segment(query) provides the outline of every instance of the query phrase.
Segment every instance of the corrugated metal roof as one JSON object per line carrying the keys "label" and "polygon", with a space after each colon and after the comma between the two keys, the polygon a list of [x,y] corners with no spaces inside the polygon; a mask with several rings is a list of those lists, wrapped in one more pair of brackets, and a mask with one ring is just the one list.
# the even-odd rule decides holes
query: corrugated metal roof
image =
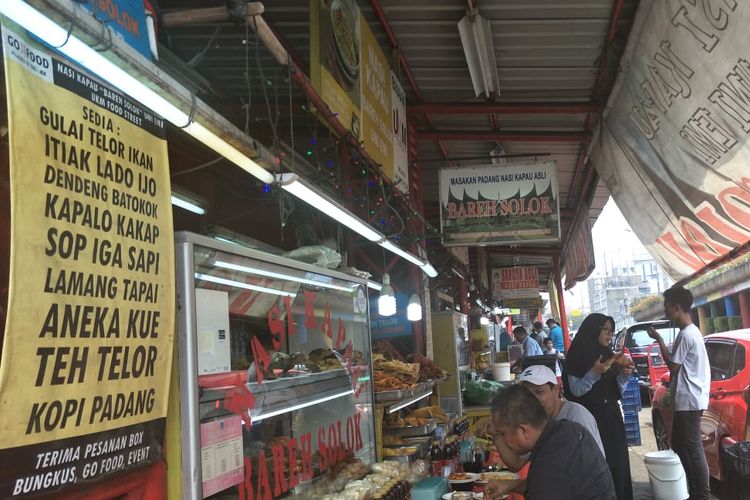
{"label": "corrugated metal roof", "polygon": [[[605,103],[616,74],[619,61],[639,0],[511,0],[497,1],[477,0],[479,12],[490,21],[500,82],[499,103]],[[447,154],[445,159],[436,140],[419,139],[420,133],[481,132],[514,133],[529,132],[550,134],[549,142],[506,140],[503,145],[507,154],[529,154],[556,161],[565,229],[582,196],[581,187],[586,176],[580,167],[587,141],[559,142],[553,138],[556,132],[589,133],[592,121],[583,113],[547,113],[451,114],[437,112],[428,119],[425,114],[413,114],[409,117],[417,131],[421,183],[428,217],[437,226],[437,171],[444,166],[489,164],[489,153],[496,147],[494,140],[472,140],[470,135],[457,140],[440,141]],[[204,51],[204,58],[193,68],[211,82],[215,94],[203,96],[239,124],[245,119],[241,105],[251,99],[251,110],[261,130],[268,121],[264,97],[287,106],[286,114],[282,114],[279,127],[288,131],[288,102],[291,97],[296,130],[303,140],[309,127],[308,111],[300,107],[307,101],[301,91],[286,80],[284,72],[262,46],[258,51],[265,78],[260,78],[252,35],[247,46],[246,26],[232,21],[221,23],[202,24],[167,30],[172,48],[185,62]],[[455,0],[374,0],[358,3],[386,55],[391,53],[391,45],[374,9],[380,6],[424,100],[438,106],[442,103],[481,103],[487,100],[475,98],[456,23],[466,14],[466,3]],[[309,2],[305,0],[276,0],[266,3],[264,17],[305,69],[309,66]],[[223,5],[219,0],[161,0],[164,11]],[[606,188],[600,183],[592,188],[590,217],[593,223],[609,197]],[[417,102],[414,90],[403,70],[400,77],[410,103]],[[616,7],[620,6],[611,43],[606,44],[611,21]],[[598,77],[605,52],[607,56],[600,82]],[[250,88],[245,77],[247,64]]]}

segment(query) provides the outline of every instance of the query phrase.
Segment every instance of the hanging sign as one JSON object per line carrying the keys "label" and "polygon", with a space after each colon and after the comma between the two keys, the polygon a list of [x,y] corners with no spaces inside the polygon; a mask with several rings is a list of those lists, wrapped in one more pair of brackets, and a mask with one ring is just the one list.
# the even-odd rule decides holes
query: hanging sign
{"label": "hanging sign", "polygon": [[624,69],[606,107],[607,112],[591,155],[598,172],[636,234],[664,270],[676,281],[687,276],[750,240],[750,73],[750,58],[747,53],[747,27],[750,22],[750,3],[737,1],[691,2],[677,0],[642,1],[620,67]]}
{"label": "hanging sign", "polygon": [[504,302],[509,299],[534,298],[539,298],[539,284],[538,271],[536,267],[513,267],[509,268],[498,268],[492,269],[492,282],[493,298],[496,300],[503,300],[505,307],[509,306]]}
{"label": "hanging sign", "polygon": [[444,245],[475,246],[513,244],[524,242],[546,242],[557,241],[560,237],[559,202],[555,163],[547,162],[518,164],[500,167],[494,166],[471,168],[451,168],[441,169],[439,174],[442,240]]}
{"label": "hanging sign", "polygon": [[9,124],[11,208],[10,287],[0,377],[0,497],[53,494],[142,466],[161,458],[172,355],[175,286],[169,170],[163,120],[27,38],[23,30],[11,23],[3,24],[2,32]]}
{"label": "hanging sign", "polygon": [[409,191],[408,161],[407,140],[406,103],[406,98],[404,90],[399,81],[395,73],[391,71],[391,86],[392,90],[391,99],[391,118],[393,153],[393,172],[391,177],[396,187],[403,193],[408,195]]}
{"label": "hanging sign", "polygon": [[359,140],[367,153],[382,169],[384,176],[391,180],[401,192],[408,193],[408,171],[405,93],[365,18],[361,13],[355,0],[310,0],[310,39],[311,79],[314,86],[341,124]]}

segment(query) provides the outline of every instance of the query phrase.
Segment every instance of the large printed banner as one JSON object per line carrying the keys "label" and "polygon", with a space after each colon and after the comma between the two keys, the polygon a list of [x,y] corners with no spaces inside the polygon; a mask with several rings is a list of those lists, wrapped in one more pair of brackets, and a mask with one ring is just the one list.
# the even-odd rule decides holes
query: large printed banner
{"label": "large printed banner", "polygon": [[625,70],[612,95],[592,156],[595,165],[623,213],[643,243],[673,279],[683,278],[750,239],[750,55],[747,30],[750,23],[750,3],[730,0],[693,2],[674,0],[642,1],[622,64]]}
{"label": "large printed banner", "polygon": [[524,242],[547,242],[556,241],[560,239],[559,198],[555,162],[543,162],[469,168],[453,168],[441,169],[439,174],[442,240],[445,246],[475,246],[513,244]]}
{"label": "large printed banner", "polygon": [[355,0],[310,0],[311,24],[311,73],[313,84],[341,123],[357,138],[362,141],[365,150],[373,160],[381,165],[385,176],[392,180],[402,192],[408,193],[407,135],[405,93],[397,78],[391,71],[388,59],[383,53],[372,31],[360,11]]}
{"label": "large printed banner", "polygon": [[169,171],[163,121],[134,102],[102,84],[26,37],[16,25],[4,23],[2,33],[10,132],[11,246],[9,305],[0,370],[0,494],[1,498],[55,493],[151,463],[161,457],[174,332],[174,265]]}

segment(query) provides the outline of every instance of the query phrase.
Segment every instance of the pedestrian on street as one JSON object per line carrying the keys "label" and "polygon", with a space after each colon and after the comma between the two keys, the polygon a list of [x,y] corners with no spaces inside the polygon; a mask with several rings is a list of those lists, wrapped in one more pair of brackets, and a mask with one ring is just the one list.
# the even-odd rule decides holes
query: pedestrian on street
{"label": "pedestrian on street", "polygon": [[575,338],[566,356],[566,362],[563,372],[564,393],[567,400],[580,403],[589,410],[596,420],[610,470],[613,478],[618,500],[633,500],[633,495],[628,450],[624,422],[618,401],[621,397],[632,375],[634,367],[632,361],[621,353],[615,354],[610,347],[615,325],[614,318],[601,314],[595,313],[588,315],[581,325]]}
{"label": "pedestrian on street", "polygon": [[549,329],[549,337],[553,340],[554,346],[558,351],[564,353],[565,349],[563,335],[563,331],[560,325],[553,318],[549,318],[546,323]]}
{"label": "pedestrian on street", "polygon": [[709,361],[701,332],[693,323],[690,313],[693,302],[693,297],[690,291],[681,286],[674,286],[664,292],[664,311],[667,318],[680,328],[671,353],[660,334],[652,327],[648,328],[648,335],[659,344],[663,359],[670,371],[670,389],[673,405],[673,419],[671,444],[672,448],[679,457],[685,470],[689,488],[690,500],[703,500],[709,498],[710,491],[708,466],[703,447],[700,427],[702,414],[708,406],[711,375]]}

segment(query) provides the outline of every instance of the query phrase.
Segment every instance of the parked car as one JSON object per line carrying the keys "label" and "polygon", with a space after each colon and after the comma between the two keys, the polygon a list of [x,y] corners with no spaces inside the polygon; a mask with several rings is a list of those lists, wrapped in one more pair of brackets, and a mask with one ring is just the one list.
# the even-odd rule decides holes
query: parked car
{"label": "parked car", "polygon": [[[750,379],[750,329],[743,329],[709,335],[704,338],[711,369],[711,377],[710,396],[708,408],[703,414],[701,424],[702,440],[711,476],[720,480],[724,478],[722,459],[724,448],[739,441],[747,441],[748,402]],[[670,374],[666,373],[661,378],[661,384],[656,387],[652,404],[652,422],[657,445],[660,450],[668,449],[671,441],[672,421],[671,399],[669,393]]]}
{"label": "parked car", "polygon": [[[666,344],[672,344],[680,330],[667,320],[654,321],[637,323],[628,327],[622,329],[613,339],[613,344],[617,350],[621,345],[629,353],[633,360],[639,381],[643,392],[647,392],[651,384],[647,354],[648,348],[655,342],[649,336],[647,332],[648,327],[652,326],[660,333]],[[659,356],[659,351],[658,346],[651,350],[651,356]]]}

